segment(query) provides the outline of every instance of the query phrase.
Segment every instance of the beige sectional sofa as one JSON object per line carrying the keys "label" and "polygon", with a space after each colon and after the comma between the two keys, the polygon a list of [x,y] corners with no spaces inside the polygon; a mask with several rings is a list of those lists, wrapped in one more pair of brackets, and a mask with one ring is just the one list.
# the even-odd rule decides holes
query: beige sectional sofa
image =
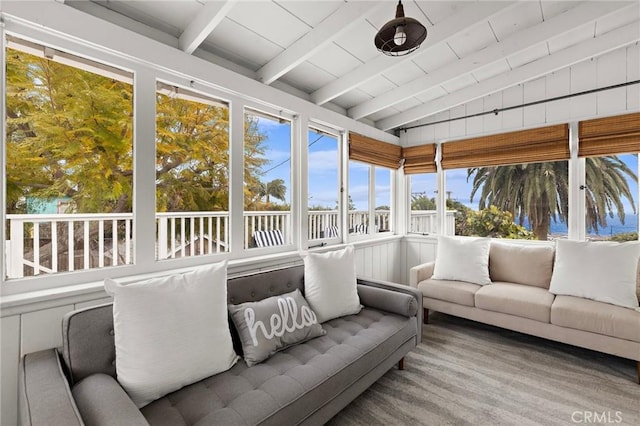
{"label": "beige sectional sofa", "polygon": [[[554,247],[547,245],[508,244],[492,242],[489,254],[489,273],[492,283],[483,286],[467,282],[438,280],[432,279],[435,261],[419,265],[410,269],[410,285],[423,293],[424,322],[428,323],[429,310],[441,312],[485,323],[638,361],[638,380],[640,384],[640,311],[578,297],[555,295],[549,292],[554,262]],[[640,275],[637,287],[637,296],[640,301]]]}

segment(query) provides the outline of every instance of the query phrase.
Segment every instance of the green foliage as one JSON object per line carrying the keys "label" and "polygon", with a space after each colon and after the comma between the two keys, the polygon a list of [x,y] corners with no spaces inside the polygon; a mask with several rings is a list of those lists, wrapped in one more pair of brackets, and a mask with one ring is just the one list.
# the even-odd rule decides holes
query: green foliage
{"label": "green foliage", "polygon": [[[7,213],[25,213],[24,198],[42,199],[71,198],[71,210],[80,213],[132,212],[133,190],[133,85],[7,48],[6,63],[7,121]],[[158,94],[156,101],[156,207],[158,211],[191,211],[228,210],[229,156],[229,120],[227,108]],[[262,145],[266,137],[258,130],[257,119],[247,116],[245,123],[245,182],[252,188],[256,186],[263,165],[267,163]],[[154,141],[139,141],[143,144]]]}
{"label": "green foliage", "polygon": [[638,241],[638,233],[636,232],[628,232],[626,233],[622,233],[616,234],[611,236],[610,240],[612,241],[621,242],[634,241]]}
{"label": "green foliage", "polygon": [[534,234],[523,227],[514,223],[513,218],[510,212],[503,211],[493,205],[478,211],[472,211],[468,212],[467,225],[468,223],[468,234],[461,235],[468,235],[497,238],[518,239],[535,239]]}
{"label": "green foliage", "polygon": [[412,195],[411,206],[411,210],[436,210],[435,198],[430,198],[424,195]]}

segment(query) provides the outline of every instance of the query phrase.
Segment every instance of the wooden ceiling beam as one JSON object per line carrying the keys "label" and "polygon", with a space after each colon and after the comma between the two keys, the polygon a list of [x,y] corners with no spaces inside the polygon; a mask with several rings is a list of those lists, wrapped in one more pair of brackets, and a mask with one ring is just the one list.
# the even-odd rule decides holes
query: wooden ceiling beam
{"label": "wooden ceiling beam", "polygon": [[270,84],[312,56],[360,21],[364,19],[366,15],[382,5],[378,2],[360,1],[350,1],[335,11],[318,25],[258,70],[259,80],[266,84]]}
{"label": "wooden ceiling beam", "polygon": [[523,66],[468,87],[448,95],[435,99],[427,104],[421,105],[375,122],[377,128],[386,131],[398,128],[407,124],[503,90],[516,85],[538,78],[588,59],[602,55],[640,40],[640,29],[636,21],[595,38],[579,43]]}
{"label": "wooden ceiling beam", "polygon": [[187,27],[180,36],[178,41],[180,50],[190,54],[194,52],[198,47],[223,19],[235,4],[234,0],[227,0],[225,1],[211,1],[207,2],[194,18],[192,22]]}

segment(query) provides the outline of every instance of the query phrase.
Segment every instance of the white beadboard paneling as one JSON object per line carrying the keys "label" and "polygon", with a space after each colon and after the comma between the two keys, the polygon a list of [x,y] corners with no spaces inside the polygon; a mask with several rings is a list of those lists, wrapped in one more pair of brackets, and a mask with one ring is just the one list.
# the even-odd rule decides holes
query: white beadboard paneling
{"label": "white beadboard paneling", "polygon": [[[503,91],[502,108],[515,106],[523,104],[523,100],[524,86],[521,84]],[[502,124],[504,128],[509,129],[522,127],[523,123],[523,109],[521,108],[501,112],[502,118]]]}
{"label": "white beadboard paneling", "polygon": [[370,278],[374,278],[373,273],[373,264],[374,260],[373,255],[373,248],[369,246],[364,248],[364,257],[365,259],[363,276]]}
{"label": "white beadboard paneling", "polygon": [[401,269],[400,276],[400,282],[406,284],[408,284],[408,269],[406,266],[406,262],[408,258],[407,253],[408,252],[407,247],[407,243],[403,241],[403,244],[400,245],[400,256],[398,264],[402,263],[403,265]]}
{"label": "white beadboard paneling", "polygon": [[360,248],[356,250],[356,267],[357,275],[360,276],[364,276],[365,264],[364,249]]}
{"label": "white beadboard paneling", "polygon": [[0,405],[2,408],[0,415],[0,423],[4,425],[10,425],[17,424],[17,410],[18,366],[20,358],[20,316],[17,315],[13,316],[0,318],[0,372],[1,376],[0,387]]}
{"label": "white beadboard paneling", "polygon": [[[546,91],[547,97],[555,97],[569,94],[570,90],[570,84],[571,76],[569,68],[565,68],[546,76]],[[547,122],[569,121],[571,117],[570,112],[570,98],[551,102],[545,104],[546,108],[546,114]]]}
{"label": "white beadboard paneling", "polygon": [[60,306],[60,307],[27,313],[22,315],[21,340],[21,355],[50,348],[59,347],[62,345],[62,319],[64,315],[74,309],[73,305]]}
{"label": "white beadboard paneling", "polygon": [[105,297],[107,298],[102,298],[88,301],[79,303],[74,304],[74,309],[77,310],[100,305],[113,302],[113,299],[110,297]]}
{"label": "white beadboard paneling", "polygon": [[[571,67],[571,93],[576,93],[586,91],[594,88],[596,84],[597,72],[596,61],[592,59],[576,64]],[[597,110],[596,106],[597,98],[596,94],[590,94],[575,97],[570,99],[571,117],[576,118],[591,116],[595,115]]]}
{"label": "white beadboard paneling", "polygon": [[[540,78],[524,84],[524,103],[527,103],[544,99],[546,95],[546,85],[545,78]],[[523,120],[524,126],[536,125],[545,123],[546,119],[546,111],[544,103],[538,105],[526,107],[523,114]]]}
{"label": "white beadboard paneling", "polygon": [[[483,132],[483,116],[468,118],[466,120],[466,134],[469,135],[479,134]],[[483,104],[483,99],[481,98],[466,104],[466,115],[470,115],[482,112],[484,111]]]}
{"label": "white beadboard paneling", "polygon": [[382,272],[381,267],[381,246],[378,245],[371,247],[371,258],[370,262],[372,266],[372,272],[370,276],[374,279],[380,277]]}
{"label": "white beadboard paneling", "polygon": [[421,258],[420,249],[420,243],[415,241],[408,241],[406,247],[407,252],[406,257],[408,266],[407,270],[416,265],[420,263],[420,256]]}

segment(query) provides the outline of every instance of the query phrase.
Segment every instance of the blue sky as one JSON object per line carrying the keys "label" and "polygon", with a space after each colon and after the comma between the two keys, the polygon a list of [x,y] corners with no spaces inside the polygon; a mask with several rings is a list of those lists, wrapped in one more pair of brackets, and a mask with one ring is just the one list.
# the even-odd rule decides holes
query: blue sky
{"label": "blue sky", "polygon": [[[339,196],[338,143],[337,138],[310,130],[308,135],[309,145],[309,177],[308,181],[309,201],[309,206],[321,206],[333,209]],[[289,122],[280,123],[260,116],[258,125],[261,132],[267,136],[263,144],[265,151],[265,157],[270,161],[262,168],[266,172],[260,180],[267,182],[277,179],[283,179],[287,188],[286,202],[290,204],[291,196],[291,126]],[[358,210],[366,210],[368,206],[368,165],[350,161],[349,190],[352,199]],[[390,175],[388,170],[376,170],[376,206],[385,205],[390,205]]]}

